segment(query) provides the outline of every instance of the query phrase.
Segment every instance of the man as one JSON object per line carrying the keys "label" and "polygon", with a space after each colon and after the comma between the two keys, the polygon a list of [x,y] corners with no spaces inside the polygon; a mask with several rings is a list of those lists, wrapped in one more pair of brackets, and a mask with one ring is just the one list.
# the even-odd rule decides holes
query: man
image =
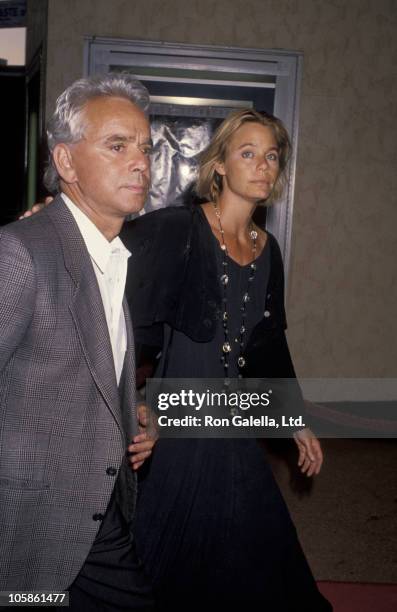
{"label": "man", "polygon": [[77,81],[59,97],[47,134],[52,162],[46,174],[47,186],[60,192],[53,204],[35,216],[0,229],[0,590],[51,591],[69,590],[72,610],[149,610],[152,606],[150,591],[136,555],[129,528],[136,498],[136,475],[129,465],[126,451],[135,452],[135,468],[149,455],[152,443],[138,432],[135,403],[134,350],[131,323],[123,295],[129,253],[117,237],[126,215],[139,211],[144,203],[150,179],[149,158],[151,147],[149,124],[145,112],[149,101],[146,89],[129,75],[112,74]]}

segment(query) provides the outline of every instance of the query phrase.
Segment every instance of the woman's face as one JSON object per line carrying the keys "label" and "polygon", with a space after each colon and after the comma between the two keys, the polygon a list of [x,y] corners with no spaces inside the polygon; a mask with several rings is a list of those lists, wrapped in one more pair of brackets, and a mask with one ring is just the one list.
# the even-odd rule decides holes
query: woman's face
{"label": "woman's face", "polygon": [[223,187],[222,196],[236,197],[255,203],[268,198],[279,173],[279,156],[277,144],[273,133],[271,129],[258,123],[246,122],[231,136],[226,149],[226,154],[224,162],[216,164],[215,169],[223,178]]}

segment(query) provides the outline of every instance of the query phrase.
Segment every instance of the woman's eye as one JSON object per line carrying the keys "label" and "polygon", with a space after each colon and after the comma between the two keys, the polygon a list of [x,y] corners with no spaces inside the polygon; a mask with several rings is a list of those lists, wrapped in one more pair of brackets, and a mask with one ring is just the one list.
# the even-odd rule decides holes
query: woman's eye
{"label": "woman's eye", "polygon": [[242,157],[247,159],[248,158],[252,158],[254,155],[252,151],[243,151],[242,153]]}
{"label": "woman's eye", "polygon": [[278,161],[279,157],[278,159],[278,154],[276,153],[271,153],[267,155],[267,159],[270,161]]}
{"label": "woman's eye", "polygon": [[116,152],[119,152],[124,149],[124,145],[122,144],[114,144],[116,145],[112,145],[111,149]]}

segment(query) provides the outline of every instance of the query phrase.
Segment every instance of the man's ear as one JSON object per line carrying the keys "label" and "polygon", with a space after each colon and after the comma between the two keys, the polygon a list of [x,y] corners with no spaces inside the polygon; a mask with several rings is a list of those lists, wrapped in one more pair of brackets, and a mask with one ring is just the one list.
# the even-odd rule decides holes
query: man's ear
{"label": "man's ear", "polygon": [[65,183],[69,184],[77,182],[77,177],[73,162],[73,159],[69,148],[67,144],[61,143],[55,146],[52,154],[53,160],[59,175]]}

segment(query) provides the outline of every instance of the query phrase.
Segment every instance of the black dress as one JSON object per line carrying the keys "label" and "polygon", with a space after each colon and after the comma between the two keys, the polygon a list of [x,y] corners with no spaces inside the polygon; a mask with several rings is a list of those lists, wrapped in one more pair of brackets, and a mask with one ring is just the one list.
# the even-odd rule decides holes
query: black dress
{"label": "black dress", "polygon": [[[262,449],[256,440],[238,439],[161,439],[157,443],[147,475],[141,482],[134,529],[138,553],[152,581],[161,610],[204,610],[217,606],[221,610],[260,610],[272,612],[284,612],[303,609],[319,612],[332,609],[319,593],[296,536],[296,531]],[[223,377],[223,366],[220,359],[223,331],[220,323],[211,342],[195,342],[181,332],[168,330],[171,341],[158,371],[166,377]],[[257,260],[257,271],[250,292],[251,297],[247,311],[247,334],[263,316],[270,261],[269,250],[266,246]],[[229,259],[228,272],[229,276],[228,293],[229,330],[236,336],[241,323],[241,301],[248,282],[249,266],[241,266]],[[220,277],[222,267],[221,250],[217,244],[216,266]],[[231,376],[237,376],[236,355],[230,360]],[[216,240],[208,225],[208,240]],[[222,316],[219,309],[217,319]]]}

